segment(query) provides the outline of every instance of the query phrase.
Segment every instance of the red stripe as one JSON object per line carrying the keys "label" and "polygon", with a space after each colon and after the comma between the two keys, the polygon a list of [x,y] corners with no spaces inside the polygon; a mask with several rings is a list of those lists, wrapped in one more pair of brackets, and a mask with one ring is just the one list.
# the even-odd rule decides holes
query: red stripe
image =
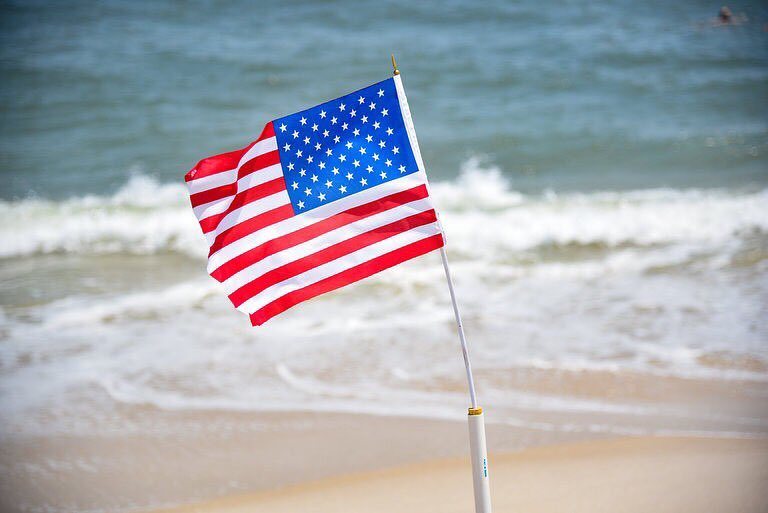
{"label": "red stripe", "polygon": [[218,235],[215,240],[210,249],[209,256],[225,246],[241,238],[261,229],[288,218],[292,217],[294,213],[292,205],[288,204],[276,208],[237,224]]}
{"label": "red stripe", "polygon": [[[197,193],[190,196],[193,208],[195,207],[231,196],[237,192],[237,179],[231,183]],[[238,179],[265,168],[280,163],[279,151],[271,151],[255,157],[244,164],[238,171]]]}
{"label": "red stripe", "polygon": [[319,295],[342,287],[365,278],[403,262],[444,246],[442,235],[438,234],[407,245],[363,263],[308,286],[289,293],[266,305],[249,316],[254,326],[262,324],[271,318],[295,305]]}
{"label": "red stripe", "polygon": [[425,185],[421,185],[410,189],[392,194],[363,205],[354,207],[283,236],[268,241],[228,261],[212,272],[211,275],[219,281],[224,281],[236,273],[268,256],[319,236],[332,230],[370,216],[429,196]]}
{"label": "red stripe", "polygon": [[193,207],[195,207],[234,195],[237,191],[237,183],[236,181],[222,186],[207,190],[191,195],[190,199]]}
{"label": "red stripe", "polygon": [[237,193],[228,207],[226,211],[220,213],[200,220],[200,224],[204,233],[208,233],[216,228],[222,219],[232,212],[243,206],[286,189],[283,176]]}
{"label": "red stripe", "polygon": [[271,286],[296,276],[304,272],[337,259],[390,237],[417,227],[436,222],[437,220],[434,209],[415,214],[357,235],[307,256],[303,257],[271,270],[239,288],[228,296],[235,307],[239,307],[242,303]]}
{"label": "red stripe", "polygon": [[275,136],[273,123],[269,122],[265,126],[261,134],[258,139],[242,149],[229,152],[209,157],[202,160],[191,170],[185,176],[185,181],[201,178],[230,170],[235,169],[243,155],[255,144],[260,141]]}
{"label": "red stripe", "polygon": [[279,152],[277,149],[269,152],[261,154],[255,157],[242,165],[238,170],[238,179],[242,178],[253,172],[278,163],[280,162]]}

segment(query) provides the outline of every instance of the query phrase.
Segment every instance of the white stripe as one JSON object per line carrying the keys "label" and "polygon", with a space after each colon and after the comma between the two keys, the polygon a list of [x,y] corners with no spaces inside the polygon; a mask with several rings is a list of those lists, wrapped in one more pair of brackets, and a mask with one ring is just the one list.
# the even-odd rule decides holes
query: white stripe
{"label": "white stripe", "polygon": [[241,158],[237,167],[238,169],[246,163],[254,158],[270,151],[277,150],[277,144],[276,137],[273,137],[260,141],[253,145]]}
{"label": "white stripe", "polygon": [[273,194],[265,197],[234,210],[223,217],[216,228],[208,234],[214,234],[214,238],[224,231],[242,222],[268,211],[290,203],[290,199],[285,189]]}
{"label": "white stripe", "polygon": [[372,202],[388,195],[416,187],[425,183],[417,173],[412,173],[400,178],[389,181],[325,205],[316,208],[306,213],[298,215],[274,224],[231,243],[222,248],[217,252],[210,256],[208,264],[208,272],[212,273],[225,263],[243,253],[268,241],[293,232],[336,214],[357,206]]}
{"label": "white stripe", "polygon": [[[279,163],[264,168],[254,172],[238,180],[237,192],[242,192],[260,184],[282,177],[283,173],[281,165]],[[235,195],[230,195],[193,208],[194,211],[199,220],[221,213],[227,210]]]}
{"label": "white stripe", "polygon": [[427,197],[359,220],[353,223],[332,230],[312,239],[269,256],[238,272],[223,282],[226,293],[230,294],[244,285],[258,278],[271,270],[310,255],[361,234],[415,214],[431,210],[433,206]]}
{"label": "white stripe", "polygon": [[256,186],[278,178],[283,177],[283,173],[281,164],[277,163],[253,172],[238,180],[238,185],[237,187],[238,193]]}
{"label": "white stripe", "polygon": [[435,222],[405,231],[332,261],[309,270],[303,273],[268,288],[240,305],[237,309],[250,314],[256,311],[277,299],[289,293],[308,286],[375,258],[407,245],[440,233],[439,227]]}
{"label": "white stripe", "polygon": [[199,221],[226,211],[234,197],[234,195],[230,195],[223,198],[215,200],[205,204],[193,207],[193,211]]}
{"label": "white stripe", "polygon": [[230,170],[221,172],[189,181],[187,185],[190,195],[223,186],[234,182],[237,176],[237,169],[232,169]]}
{"label": "white stripe", "polygon": [[[237,168],[191,180],[187,184],[190,195],[233,183],[237,177],[237,170],[247,161],[260,155],[277,149],[277,144],[276,137],[272,137],[258,142],[241,158]],[[252,156],[244,160],[250,154]]]}

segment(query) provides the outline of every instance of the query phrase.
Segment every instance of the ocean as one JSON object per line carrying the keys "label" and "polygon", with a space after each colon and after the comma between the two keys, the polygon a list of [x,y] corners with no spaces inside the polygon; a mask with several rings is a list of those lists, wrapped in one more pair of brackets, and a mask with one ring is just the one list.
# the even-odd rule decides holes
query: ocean
{"label": "ocean", "polygon": [[[0,439],[158,431],[151,411],[288,412],[338,412],[437,418],[463,417],[467,400],[461,357],[439,255],[432,254],[293,309],[257,329],[230,306],[221,288],[205,271],[206,246],[188,203],[182,176],[202,157],[245,146],[268,121],[389,77],[391,52],[397,56],[446,237],[481,400],[491,422],[549,431],[766,435],[768,426],[768,7],[757,1],[730,6],[749,20],[739,26],[715,26],[718,5],[710,2],[614,2],[279,2],[109,2],[89,3],[3,2],[0,8],[0,99]],[[712,388],[745,390],[750,402],[696,402]],[[649,382],[698,386],[692,395],[667,396]],[[125,422],[126,407],[146,412]]]}

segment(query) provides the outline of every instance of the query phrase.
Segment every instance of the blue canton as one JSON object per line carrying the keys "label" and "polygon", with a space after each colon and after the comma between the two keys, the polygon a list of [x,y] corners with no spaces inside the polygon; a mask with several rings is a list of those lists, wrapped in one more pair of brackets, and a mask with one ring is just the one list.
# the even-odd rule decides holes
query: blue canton
{"label": "blue canton", "polygon": [[287,189],[295,213],[299,214],[418,170],[405,127],[393,79],[388,79],[358,91],[300,112],[273,121]]}

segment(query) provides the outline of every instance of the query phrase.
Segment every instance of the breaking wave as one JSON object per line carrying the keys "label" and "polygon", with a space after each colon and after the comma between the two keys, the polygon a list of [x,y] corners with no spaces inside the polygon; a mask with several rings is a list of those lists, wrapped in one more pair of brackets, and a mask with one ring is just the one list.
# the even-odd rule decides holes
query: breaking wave
{"label": "breaking wave", "polygon": [[[483,166],[478,158],[471,158],[464,164],[457,180],[432,183],[432,190],[452,250],[460,256],[471,256],[483,247],[483,257],[498,260],[525,257],[525,252],[537,251],[547,256],[563,250],[572,252],[604,248],[648,247],[668,245],[699,251],[719,251],[732,249],[739,237],[768,233],[768,189],[750,191],[653,189],[618,192],[560,193],[550,191],[527,195],[513,190],[499,168]],[[60,201],[34,198],[0,202],[0,213],[7,222],[0,226],[0,258],[52,253],[93,254],[125,253],[132,254],[152,254],[176,252],[198,258],[206,256],[204,243],[189,206],[185,187],[180,183],[160,183],[151,177],[140,175],[133,177],[113,195],[76,197]]]}

